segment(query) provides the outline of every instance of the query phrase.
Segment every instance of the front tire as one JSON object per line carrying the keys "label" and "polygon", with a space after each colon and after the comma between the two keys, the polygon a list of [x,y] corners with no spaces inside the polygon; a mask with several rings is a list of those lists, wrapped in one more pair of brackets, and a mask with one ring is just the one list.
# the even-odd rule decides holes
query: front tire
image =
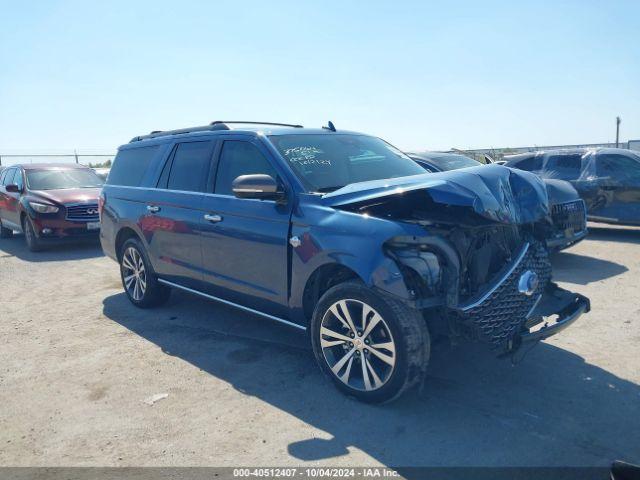
{"label": "front tire", "polygon": [[430,355],[430,338],[426,323],[420,312],[392,298],[380,296],[359,282],[350,281],[334,286],[322,296],[315,309],[311,324],[311,337],[314,354],[321,369],[341,391],[360,400],[370,403],[379,403],[392,401],[422,380]]}
{"label": "front tire", "polygon": [[35,232],[35,228],[32,222],[28,217],[24,217],[22,222],[23,230],[26,242],[28,249],[32,252],[38,252],[42,250],[42,244],[40,240],[37,236]]}
{"label": "front tire", "polygon": [[170,295],[170,289],[166,286],[159,283],[146,254],[144,248],[138,239],[132,238],[126,241],[123,245],[119,256],[120,260],[120,270],[122,283],[126,294],[130,301],[136,306],[140,308],[149,308],[161,305],[167,301]]}

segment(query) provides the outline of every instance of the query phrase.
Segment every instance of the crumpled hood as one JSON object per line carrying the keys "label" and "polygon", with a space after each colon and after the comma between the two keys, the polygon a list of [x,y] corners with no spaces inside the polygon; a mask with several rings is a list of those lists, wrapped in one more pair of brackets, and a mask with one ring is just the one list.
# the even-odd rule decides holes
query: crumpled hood
{"label": "crumpled hood", "polygon": [[329,206],[343,206],[391,196],[401,195],[406,192],[424,189],[435,203],[463,207],[470,207],[479,215],[489,220],[505,224],[519,224],[535,222],[548,215],[548,203],[546,187],[542,180],[532,173],[497,165],[480,166],[444,172],[356,183],[322,196]]}

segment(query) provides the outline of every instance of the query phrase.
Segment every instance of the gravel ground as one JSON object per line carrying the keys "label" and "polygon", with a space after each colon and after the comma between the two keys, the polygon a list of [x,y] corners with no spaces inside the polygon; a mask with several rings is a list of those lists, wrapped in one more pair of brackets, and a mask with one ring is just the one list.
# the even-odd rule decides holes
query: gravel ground
{"label": "gravel ground", "polygon": [[389,406],[367,406],[344,397],[323,379],[312,358],[303,335],[283,326],[178,292],[164,308],[141,312],[130,305],[122,292],[116,264],[102,255],[98,245],[66,246],[35,254],[27,252],[22,236],[0,242],[0,466],[177,466],[188,465],[247,466],[308,465],[355,466],[374,465],[607,466],[614,458],[640,463],[640,338],[638,279],[640,275],[640,230],[617,228],[593,228],[588,240],[553,258],[555,278],[564,286],[591,297],[593,311],[559,335],[535,347],[516,367],[472,345],[435,349],[424,391],[411,393]]}

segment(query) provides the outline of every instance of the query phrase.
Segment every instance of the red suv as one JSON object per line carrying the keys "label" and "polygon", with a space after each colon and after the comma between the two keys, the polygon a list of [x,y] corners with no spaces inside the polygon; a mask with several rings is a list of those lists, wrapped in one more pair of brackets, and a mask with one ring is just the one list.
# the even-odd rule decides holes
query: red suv
{"label": "red suv", "polygon": [[61,240],[88,237],[96,238],[100,228],[98,206],[98,199],[103,182],[90,167],[72,164],[25,164],[8,167],[0,175],[0,237],[5,238],[12,236],[14,230],[24,232],[27,245],[31,251],[38,251],[47,243]]}

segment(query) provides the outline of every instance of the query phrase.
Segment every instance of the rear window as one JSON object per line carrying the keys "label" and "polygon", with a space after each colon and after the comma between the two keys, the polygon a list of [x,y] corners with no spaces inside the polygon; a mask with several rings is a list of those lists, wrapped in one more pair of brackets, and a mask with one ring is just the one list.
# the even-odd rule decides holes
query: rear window
{"label": "rear window", "polygon": [[119,151],[115,159],[109,174],[107,184],[111,185],[130,186],[139,186],[144,175],[151,161],[159,148],[159,145],[153,146],[127,149]]}

